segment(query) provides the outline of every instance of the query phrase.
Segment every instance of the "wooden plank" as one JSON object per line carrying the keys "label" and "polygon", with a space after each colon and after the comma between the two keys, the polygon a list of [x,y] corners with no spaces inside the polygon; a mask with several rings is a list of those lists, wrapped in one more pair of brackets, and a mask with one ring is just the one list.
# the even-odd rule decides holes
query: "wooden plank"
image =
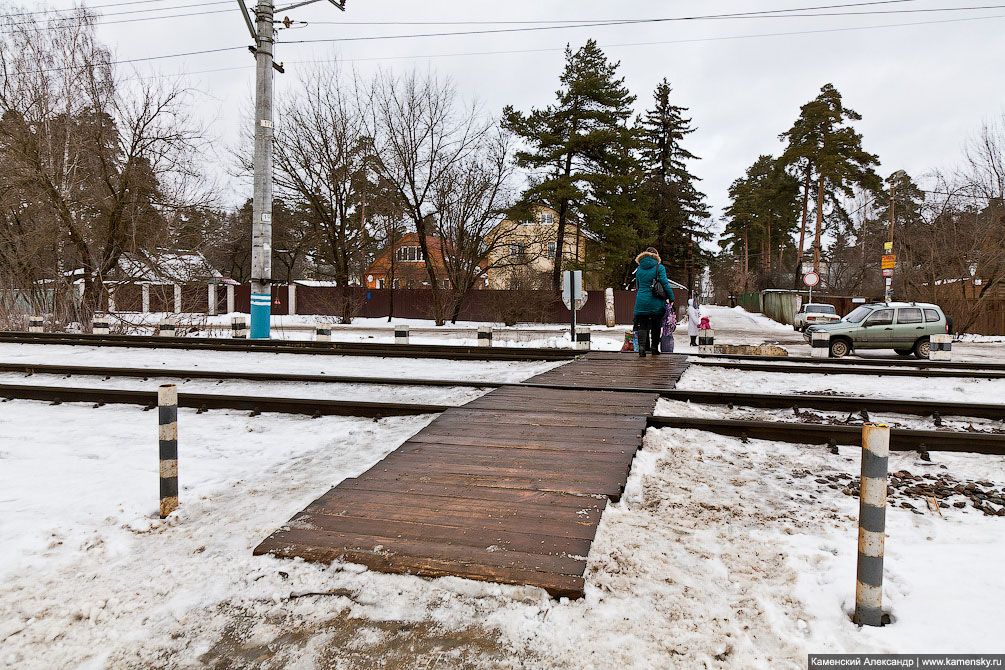
{"label": "wooden plank", "polygon": [[322,508],[327,513],[343,513],[338,510],[347,510],[351,514],[356,507],[364,509],[370,506],[405,506],[409,509],[419,509],[437,512],[456,512],[486,515],[491,518],[514,516],[530,521],[543,520],[570,520],[589,523],[598,522],[603,506],[597,504],[596,499],[587,499],[580,509],[563,506],[552,506],[542,502],[530,501],[515,503],[482,500],[475,497],[463,498],[451,498],[414,494],[359,490],[344,491],[336,488],[329,491],[308,509]]}
{"label": "wooden plank", "polygon": [[568,575],[582,575],[586,564],[585,558],[560,555],[552,555],[494,549],[490,546],[480,547],[458,544],[450,544],[413,539],[358,534],[313,528],[311,518],[303,517],[290,522],[288,530],[276,531],[279,535],[298,530],[305,530],[324,533],[328,541],[350,549],[378,553],[391,553],[414,557],[424,557],[492,568],[512,568]]}
{"label": "wooden plank", "polygon": [[498,546],[509,550],[548,555],[562,555],[585,556],[589,550],[592,539],[561,537],[553,535],[480,528],[466,525],[452,525],[444,523],[425,523],[402,520],[388,520],[369,517],[315,515],[310,517],[312,525],[323,530],[331,530],[361,535],[378,536],[435,541],[451,544],[461,544],[483,548]]}
{"label": "wooden plank", "polygon": [[289,558],[302,558],[308,561],[328,563],[334,560],[343,560],[360,564],[382,572],[401,573],[429,577],[455,576],[508,584],[524,585],[529,584],[541,587],[554,597],[579,598],[583,596],[584,580],[581,576],[564,575],[523,569],[512,569],[468,564],[453,560],[444,561],[426,557],[414,557],[355,550],[340,544],[322,531],[290,530],[275,538],[271,537],[255,548],[255,556],[267,553]]}
{"label": "wooden plank", "polygon": [[468,486],[427,482],[390,482],[367,478],[363,480],[352,478],[343,481],[336,487],[342,490],[363,490],[411,493],[420,495],[467,499],[473,495],[482,500],[497,500],[506,503],[514,503],[529,500],[546,500],[549,505],[568,507],[578,509],[591,503],[601,507],[606,506],[607,498],[521,489],[511,489],[480,487],[475,490]]}

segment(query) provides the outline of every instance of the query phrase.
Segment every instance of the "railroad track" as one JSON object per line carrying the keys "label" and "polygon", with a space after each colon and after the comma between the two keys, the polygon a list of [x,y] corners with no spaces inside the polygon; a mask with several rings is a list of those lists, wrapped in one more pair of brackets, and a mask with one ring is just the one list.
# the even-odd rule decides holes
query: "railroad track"
{"label": "railroad track", "polygon": [[496,382],[484,380],[464,380],[342,376],[318,374],[302,374],[148,368],[126,368],[20,363],[0,363],[0,373],[40,374],[113,378],[134,378],[144,380],[154,378],[239,380],[278,383],[305,383],[348,384],[429,387],[485,388],[518,387],[569,390],[602,390],[622,392],[656,392],[666,399],[706,404],[785,409],[793,407],[848,412],[885,412],[927,416],[960,416],[999,419],[1005,418],[1005,404],[905,400],[807,394],[757,394],[708,391],[671,390],[631,387],[607,388],[519,382]]}
{"label": "railroad track", "polygon": [[835,365],[848,365],[886,367],[896,367],[926,369],[934,368],[949,369],[1005,371],[1005,364],[986,362],[971,362],[937,361],[894,359],[860,358],[828,358],[824,359],[800,356],[781,356],[725,354],[689,353],[685,354],[696,363],[701,363],[700,359],[707,358],[742,361],[761,362],[773,362],[789,364],[800,363]]}
{"label": "railroad track", "polygon": [[[697,359],[692,361],[693,365],[751,371],[791,373],[834,374],[848,374],[878,376],[897,376],[929,378],[967,378],[996,379],[1005,378],[1005,371],[994,370],[952,369],[926,369],[887,367],[853,367],[846,365],[819,364],[814,366],[783,363],[764,363],[740,361],[713,361]],[[783,361],[787,357],[778,357]]]}
{"label": "railroad track", "polygon": [[[178,393],[178,406],[200,410],[219,409],[247,410],[256,413],[269,412],[317,416],[354,416],[376,418],[441,413],[450,407],[444,405],[370,402],[207,394]],[[157,391],[148,391],[0,384],[0,400],[26,399],[47,401],[57,405],[66,402],[93,403],[97,406],[108,404],[125,404],[140,405],[152,409],[157,406]]]}
{"label": "railroad track", "polygon": [[[435,414],[446,411],[450,406],[425,404],[388,403],[206,394],[178,393],[178,406],[205,411],[211,409],[245,410],[254,413],[271,412],[314,416],[354,416],[375,418]],[[691,428],[740,437],[801,443],[861,445],[861,427],[816,424],[712,419],[685,417],[649,416],[646,423],[653,427]],[[130,404],[152,409],[156,407],[157,395],[156,391],[13,385],[0,385],[0,402],[16,399],[40,400],[58,404],[69,402],[95,403],[95,408],[107,404]],[[959,431],[932,431],[891,429],[891,449],[901,451],[951,451],[1005,456],[1005,434],[974,433]]]}
{"label": "railroad track", "polygon": [[556,361],[569,360],[585,353],[575,349],[543,348],[458,346],[454,345],[412,345],[298,341],[252,340],[228,338],[191,338],[151,336],[0,332],[0,343],[82,345],[91,346],[228,351],[308,354],[350,356],[393,357],[449,359],[453,360]]}
{"label": "railroad track", "polygon": [[[649,426],[661,428],[696,429],[736,437],[780,441],[803,444],[828,444],[861,446],[862,434],[861,426],[822,425],[808,423],[714,419],[670,416],[651,416],[646,419]],[[942,451],[976,453],[986,455],[1005,455],[1005,434],[968,432],[964,431],[935,431],[892,428],[890,432],[890,449],[896,451]]]}

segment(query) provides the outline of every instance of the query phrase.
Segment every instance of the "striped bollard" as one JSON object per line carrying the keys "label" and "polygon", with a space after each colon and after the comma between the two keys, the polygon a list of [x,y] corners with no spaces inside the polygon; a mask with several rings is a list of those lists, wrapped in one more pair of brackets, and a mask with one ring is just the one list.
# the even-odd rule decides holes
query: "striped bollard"
{"label": "striped bollard", "polygon": [[315,333],[315,341],[320,342],[330,342],[331,338],[331,324],[329,323],[320,322],[316,324]]}
{"label": "striped bollard", "polygon": [[238,338],[243,339],[247,337],[247,324],[244,317],[232,317],[232,338]]}
{"label": "striped bollard", "polygon": [[948,334],[935,334],[930,337],[930,342],[929,359],[935,361],[950,361],[952,357],[952,335]]}
{"label": "striped bollard", "polygon": [[826,331],[811,331],[810,335],[811,357],[816,358],[830,358],[830,333]]}
{"label": "striped bollard", "polygon": [[714,353],[714,330],[710,329],[699,329],[698,343],[699,349],[699,353],[706,353],[710,354]]}
{"label": "striped bollard", "polygon": [[409,344],[409,340],[410,330],[408,325],[395,325],[394,330],[395,344],[401,345],[405,345]]}
{"label": "striped bollard", "polygon": [[95,316],[92,321],[92,334],[97,335],[108,335],[110,331],[108,318]]}
{"label": "striped bollard", "polygon": [[477,333],[477,342],[478,346],[492,346],[493,340],[493,329],[488,326],[479,326]]}
{"label": "striped bollard", "polygon": [[591,346],[591,332],[589,327],[577,326],[576,329],[576,340],[574,344],[575,349],[582,350],[589,350]]}
{"label": "striped bollard", "polygon": [[177,424],[177,388],[175,384],[162,385],[158,388],[159,422],[160,498],[160,518],[165,518],[178,507],[178,479],[177,456],[178,433]]}
{"label": "striped bollard", "polygon": [[40,333],[44,332],[44,318],[37,316],[30,316],[28,320],[28,333]]}
{"label": "striped bollard", "polygon": [[169,337],[175,335],[175,323],[171,320],[167,319],[161,321],[158,326],[158,336],[164,336]]}
{"label": "striped bollard", "polygon": [[887,469],[889,452],[890,430],[886,424],[864,423],[862,435],[862,455],[856,597],[854,620],[857,625],[883,626],[882,597],[883,566],[887,486]]}

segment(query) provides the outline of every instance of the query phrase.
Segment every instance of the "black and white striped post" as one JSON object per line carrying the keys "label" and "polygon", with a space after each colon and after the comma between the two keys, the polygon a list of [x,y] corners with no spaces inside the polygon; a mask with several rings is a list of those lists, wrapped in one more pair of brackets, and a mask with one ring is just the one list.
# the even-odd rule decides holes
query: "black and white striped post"
{"label": "black and white striped post", "polygon": [[110,331],[108,317],[95,315],[92,321],[92,334],[97,335],[108,335]]}
{"label": "black and white striped post", "polygon": [[158,335],[161,336],[173,337],[175,334],[175,325],[173,321],[169,319],[161,320],[158,327]]}
{"label": "black and white striped post", "polygon": [[30,316],[28,320],[28,333],[40,333],[44,332],[44,318],[40,316]]}
{"label": "black and white striped post", "polygon": [[409,344],[410,329],[408,325],[396,325],[394,328],[395,344],[405,345]]}
{"label": "black and white striped post", "polygon": [[477,342],[478,346],[492,346],[493,342],[493,329],[489,326],[479,326],[477,333]]}
{"label": "black and white striped post", "polygon": [[830,333],[826,331],[811,331],[810,335],[811,357],[816,358],[830,358]]}
{"label": "black and white striped post", "polygon": [[591,332],[589,327],[585,326],[576,326],[576,334],[575,349],[582,350],[589,350],[591,346]]}
{"label": "black and white striped post", "polygon": [[160,386],[158,390],[159,419],[160,501],[160,518],[165,518],[178,507],[178,478],[177,455],[178,438],[177,417],[178,402],[176,385],[170,384]]}
{"label": "black and white striped post", "polygon": [[950,361],[952,358],[952,335],[948,334],[935,334],[930,337],[929,359],[935,361]]}
{"label": "black and white striped post", "polygon": [[315,333],[315,341],[320,342],[331,342],[331,335],[332,327],[330,323],[324,322],[320,322],[316,324]]}
{"label": "black and white striped post", "polygon": [[883,626],[882,594],[888,466],[890,430],[886,424],[864,423],[862,435],[862,453],[856,599],[854,622],[859,625]]}
{"label": "black and white striped post", "polygon": [[714,330],[710,329],[699,329],[698,341],[699,353],[707,353],[709,354],[714,353]]}
{"label": "black and white striped post", "polygon": [[247,338],[247,323],[244,317],[232,317],[232,338],[244,339]]}

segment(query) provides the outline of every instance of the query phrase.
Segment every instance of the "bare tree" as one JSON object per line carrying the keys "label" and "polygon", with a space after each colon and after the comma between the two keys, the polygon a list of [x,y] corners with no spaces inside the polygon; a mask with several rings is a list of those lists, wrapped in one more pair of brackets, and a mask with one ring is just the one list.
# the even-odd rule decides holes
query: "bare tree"
{"label": "bare tree", "polygon": [[281,120],[276,131],[275,178],[280,191],[309,209],[316,221],[318,238],[322,241],[322,254],[329,260],[333,278],[342,289],[340,320],[345,323],[351,322],[353,309],[349,289],[358,266],[366,235],[362,212],[368,172],[373,162],[373,143],[365,123],[363,102],[368,98],[355,75],[346,78],[336,66],[321,66],[305,74],[302,92],[287,99],[279,116]]}
{"label": "bare tree", "polygon": [[430,73],[423,75],[412,72],[401,77],[383,73],[375,80],[372,96],[368,102],[370,135],[375,139],[376,166],[381,175],[398,190],[406,215],[414,226],[425,261],[425,266],[433,298],[433,315],[437,325],[444,325],[447,306],[444,302],[428,240],[434,233],[429,215],[435,212],[435,194],[479,148],[492,124],[479,113],[477,106],[462,107],[453,84]]}
{"label": "bare tree", "polygon": [[[480,282],[486,281],[489,271],[531,266],[532,262],[546,253],[546,244],[527,228],[505,218],[515,199],[510,186],[513,169],[510,153],[510,136],[497,127],[494,132],[487,135],[474,152],[455,167],[446,171],[435,189],[432,201],[435,212],[435,234],[442,242],[443,265],[446,276],[447,298],[444,302],[445,313],[450,313],[453,323],[457,320],[464,298]],[[521,253],[509,254],[510,245],[516,245]]]}
{"label": "bare tree", "polygon": [[95,40],[93,16],[84,9],[76,9],[71,22],[58,13],[19,22],[1,37],[0,50],[0,152],[6,169],[4,192],[38,207],[43,235],[53,234],[51,279],[61,283],[77,269],[83,285],[79,319],[86,324],[104,296],[103,281],[112,273],[124,251],[152,247],[168,238],[162,209],[209,198],[194,186],[200,131],[186,119],[187,93],[178,87],[153,81],[125,85],[116,79],[109,52]]}

